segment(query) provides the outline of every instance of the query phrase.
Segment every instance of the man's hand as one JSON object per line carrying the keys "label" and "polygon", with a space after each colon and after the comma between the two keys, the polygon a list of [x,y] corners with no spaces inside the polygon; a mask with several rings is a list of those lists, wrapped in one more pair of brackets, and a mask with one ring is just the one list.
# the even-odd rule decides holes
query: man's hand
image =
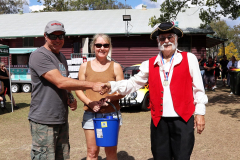
{"label": "man's hand", "polygon": [[110,91],[111,91],[111,87],[110,83],[104,83],[102,86],[102,91],[101,89],[100,94],[102,94],[102,95]]}
{"label": "man's hand", "polygon": [[110,91],[111,89],[111,85],[108,83],[104,83],[98,82],[94,84],[92,90],[96,92],[98,92],[103,95],[104,94]]}
{"label": "man's hand", "polygon": [[205,127],[205,120],[204,115],[196,115],[194,121],[194,128],[197,128],[197,133],[201,134]]}
{"label": "man's hand", "polygon": [[68,105],[72,111],[75,111],[77,108],[77,102],[75,98],[74,100],[71,104],[69,99],[68,98]]}
{"label": "man's hand", "polygon": [[103,87],[101,87],[105,85],[103,84],[105,83],[98,82],[94,83],[94,84],[92,88],[93,91],[101,93],[99,92],[101,92]]}

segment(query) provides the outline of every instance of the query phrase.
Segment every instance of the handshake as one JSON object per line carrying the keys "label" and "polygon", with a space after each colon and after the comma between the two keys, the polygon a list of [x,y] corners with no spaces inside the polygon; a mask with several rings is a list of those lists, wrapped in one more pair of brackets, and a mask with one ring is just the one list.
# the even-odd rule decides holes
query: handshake
{"label": "handshake", "polygon": [[102,95],[111,91],[111,86],[109,82],[105,83],[97,82],[96,84],[95,82],[92,88],[93,91],[98,92]]}

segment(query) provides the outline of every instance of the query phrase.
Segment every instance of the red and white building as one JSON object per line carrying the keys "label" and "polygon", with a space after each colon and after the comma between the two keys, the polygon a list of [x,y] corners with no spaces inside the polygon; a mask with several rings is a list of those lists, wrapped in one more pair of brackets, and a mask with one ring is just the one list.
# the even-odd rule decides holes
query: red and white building
{"label": "red and white building", "polygon": [[[104,33],[111,36],[113,45],[113,51],[109,56],[125,67],[140,63],[145,60],[155,55],[159,52],[157,42],[154,40],[150,40],[150,34],[155,29],[148,25],[149,19],[153,16],[159,17],[160,12],[159,9],[126,9],[128,10],[121,9],[119,10],[104,10],[82,11],[49,12],[30,13],[18,14],[8,14],[0,16],[0,44],[8,45],[11,48],[35,48],[44,45],[45,41],[43,36],[45,25],[52,20],[57,20],[61,22],[65,25],[66,34],[65,43],[61,51],[65,55],[67,59],[71,59],[71,53],[90,53],[90,49],[89,44],[94,34],[99,33]],[[201,54],[206,54],[206,49],[224,42],[224,40],[215,38],[210,35],[214,33],[211,29],[200,29],[201,20],[199,18],[199,12],[198,8],[191,8],[179,14],[176,21],[174,23],[184,31],[184,37],[179,39],[179,49],[182,50],[191,52],[200,57]],[[123,20],[123,15],[131,15],[131,21],[127,22]],[[8,64],[7,58],[1,58],[1,60]],[[11,55],[10,60],[18,62]]]}

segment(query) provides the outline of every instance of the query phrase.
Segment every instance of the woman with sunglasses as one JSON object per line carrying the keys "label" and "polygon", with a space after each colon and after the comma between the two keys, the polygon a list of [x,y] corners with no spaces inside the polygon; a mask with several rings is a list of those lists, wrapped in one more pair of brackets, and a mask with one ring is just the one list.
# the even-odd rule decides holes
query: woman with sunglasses
{"label": "woman with sunglasses", "polygon": [[[119,99],[123,97],[122,95],[114,94],[111,95],[107,94],[101,95],[98,93],[90,90],[86,90],[85,95],[82,90],[77,90],[76,94],[80,100],[84,102],[84,107],[85,113],[84,111],[82,126],[84,130],[86,139],[87,147],[87,160],[97,160],[100,148],[96,144],[95,140],[95,136],[93,122],[92,118],[102,118],[105,116],[113,116],[115,119],[117,116],[115,110],[109,105],[103,102],[107,100],[114,104],[117,108],[120,120],[120,125],[122,125],[122,120],[121,116],[119,102],[118,104]],[[92,53],[95,53],[96,57],[94,60],[86,62],[82,64],[79,70],[79,80],[98,82],[118,81],[124,79],[122,68],[119,64],[114,62],[107,59],[108,54],[111,53],[112,49],[111,41],[110,37],[104,34],[96,34],[93,39],[91,45],[91,49]],[[105,151],[107,159],[117,160],[117,145],[112,147],[105,147]]]}
{"label": "woman with sunglasses", "polygon": [[[5,91],[7,88],[7,90],[6,94],[8,95],[10,100],[11,100],[10,84],[9,79],[9,73],[5,66],[5,65],[2,61],[0,64],[0,80],[4,83],[4,87]],[[15,109],[19,109],[19,108],[15,103],[14,97],[12,95],[12,101],[14,108]]]}

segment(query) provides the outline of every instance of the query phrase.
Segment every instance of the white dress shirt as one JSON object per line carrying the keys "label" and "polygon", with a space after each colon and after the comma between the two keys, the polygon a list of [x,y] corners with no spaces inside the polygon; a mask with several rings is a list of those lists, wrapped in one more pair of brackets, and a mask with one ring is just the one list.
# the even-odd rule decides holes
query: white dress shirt
{"label": "white dress shirt", "polygon": [[[229,70],[231,66],[232,68],[232,61],[229,61],[227,67]],[[235,61],[233,66],[234,68],[238,68],[238,61]]]}
{"label": "white dress shirt", "polygon": [[[201,115],[205,115],[205,105],[208,101],[208,99],[205,93],[203,85],[202,78],[199,67],[198,61],[195,55],[191,53],[187,53],[187,55],[189,66],[189,71],[192,78],[192,82],[194,102],[196,108],[195,109],[195,114]],[[116,91],[123,95],[125,95],[133,92],[139,89],[143,86],[145,85],[148,80],[149,72],[149,60],[142,62],[139,73],[134,75],[134,76],[127,80],[115,81],[110,81],[111,86],[111,90],[110,94],[116,92]],[[169,85],[165,86],[163,84],[164,79],[164,75],[163,71],[165,68],[165,72],[169,72],[170,66],[170,62],[166,63],[166,61],[164,61],[164,65],[162,62],[161,64],[162,56],[161,52],[160,52],[157,57],[154,63],[159,65],[160,78],[163,86],[164,91],[163,100],[163,117],[176,117],[180,116],[175,112],[173,105],[170,89]],[[168,79],[169,83],[171,83],[172,73],[173,75],[174,70],[174,66],[178,64],[182,61],[182,55],[176,51],[174,54],[172,62],[173,63],[169,74]]]}
{"label": "white dress shirt", "polygon": [[238,61],[237,62],[237,68],[240,69],[240,60]]}

